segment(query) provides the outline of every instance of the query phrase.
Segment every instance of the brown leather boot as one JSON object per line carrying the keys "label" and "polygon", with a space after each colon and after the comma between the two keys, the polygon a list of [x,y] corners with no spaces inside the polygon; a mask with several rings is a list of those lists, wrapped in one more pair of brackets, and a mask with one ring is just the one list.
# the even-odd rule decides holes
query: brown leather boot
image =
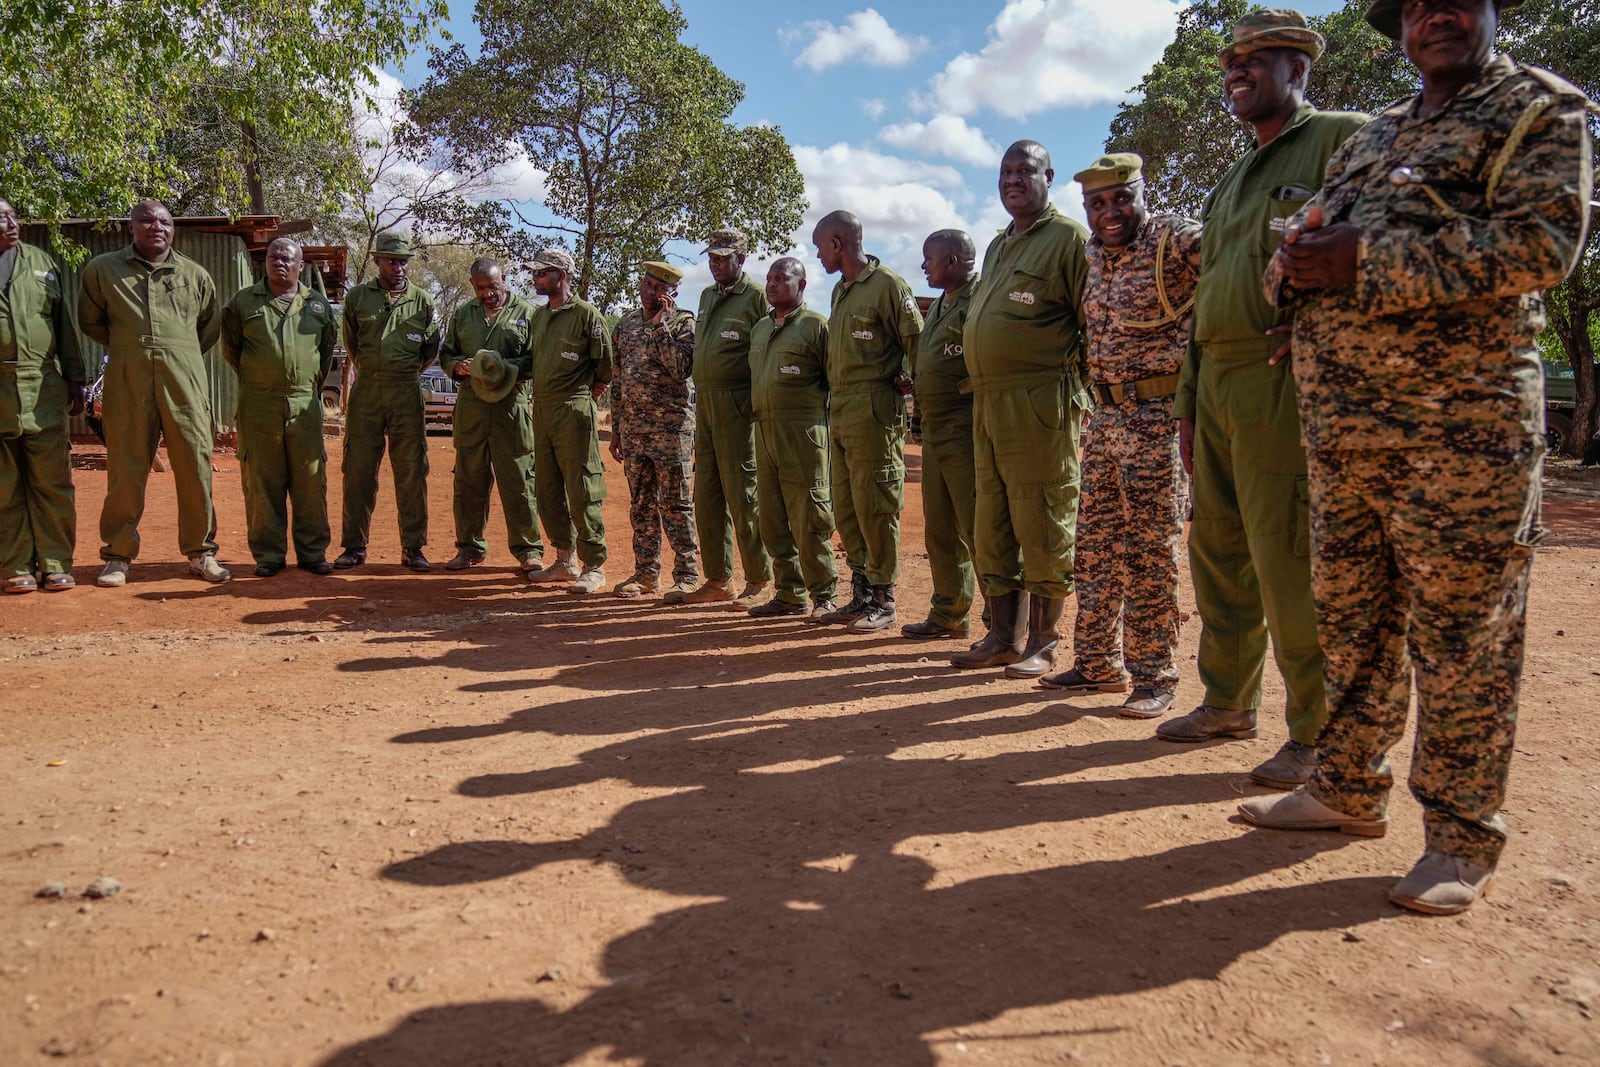
{"label": "brown leather boot", "polygon": [[967,669],[992,667],[1015,663],[1021,657],[1025,640],[1024,621],[1027,617],[1029,595],[1024,591],[1017,590],[989,597],[992,620],[988,634],[969,650],[952,655],[950,661],[953,666]]}
{"label": "brown leather boot", "polygon": [[1030,599],[1029,630],[1028,640],[1020,659],[1006,667],[1005,674],[1007,678],[1036,678],[1046,675],[1054,668],[1057,650],[1060,642],[1059,625],[1064,609],[1065,599],[1032,595]]}

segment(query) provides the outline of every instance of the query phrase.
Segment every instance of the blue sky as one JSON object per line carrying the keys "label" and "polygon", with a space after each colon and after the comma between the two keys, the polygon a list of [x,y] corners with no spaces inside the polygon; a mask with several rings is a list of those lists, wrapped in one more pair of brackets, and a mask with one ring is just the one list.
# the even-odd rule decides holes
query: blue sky
{"label": "blue sky", "polygon": [[[996,200],[998,151],[1019,137],[1039,140],[1051,149],[1057,172],[1054,199],[1059,209],[1082,218],[1081,193],[1069,176],[1098,157],[1117,104],[1170,43],[1183,0],[998,0],[964,3],[875,0],[871,5],[818,0],[807,7],[680,0],[689,27],[683,37],[746,87],[746,98],[733,117],[739,123],[767,122],[782,128],[805,177],[811,208],[795,242],[804,242],[815,219],[833,208],[853,210],[865,223],[867,249],[903,275],[918,293],[928,291],[919,267],[921,239],[932,230],[954,225],[971,231],[980,248],[1007,221]],[[668,249],[689,268],[680,301],[690,303],[710,277],[688,246]],[[826,278],[805,243],[810,303],[824,308],[834,279]],[[450,29],[470,50],[478,42],[469,4],[456,3]],[[425,76],[425,56],[418,55],[398,74],[409,85]],[[1335,0],[1308,0],[1299,7],[1308,14],[1326,13],[1343,5]],[[752,256],[746,269],[760,281],[773,255]]]}

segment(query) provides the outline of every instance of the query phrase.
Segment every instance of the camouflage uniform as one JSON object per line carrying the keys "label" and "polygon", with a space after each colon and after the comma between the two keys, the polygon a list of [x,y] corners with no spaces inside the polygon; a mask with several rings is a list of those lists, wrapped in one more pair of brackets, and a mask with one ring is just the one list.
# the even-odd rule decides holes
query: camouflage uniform
{"label": "camouflage uniform", "polygon": [[1415,118],[1417,99],[1398,103],[1352,137],[1332,159],[1324,188],[1309,205],[1322,208],[1325,224],[1348,223],[1361,231],[1354,286],[1302,294],[1287,285],[1275,260],[1266,277],[1268,298],[1295,311],[1294,368],[1310,464],[1314,590],[1324,651],[1330,718],[1318,741],[1320,761],[1307,790],[1326,805],[1360,819],[1383,815],[1391,780],[1385,753],[1403,734],[1413,672],[1420,710],[1410,786],[1424,808],[1428,849],[1493,869],[1506,837],[1499,815],[1513,746],[1532,546],[1540,538],[1539,493],[1543,430],[1540,365],[1533,338],[1546,322],[1539,290],[1560,283],[1579,251],[1593,178],[1582,94],[1553,76],[1499,57],[1428,119]]}
{"label": "camouflage uniform", "polygon": [[1125,660],[1134,687],[1174,693],[1179,676],[1173,653],[1177,640],[1179,547],[1182,535],[1182,471],[1171,410],[1184,354],[1200,260],[1200,224],[1174,215],[1151,215],[1128,246],[1112,249],[1092,237],[1087,250],[1089,271],[1084,303],[1088,365],[1097,401],[1083,458],[1076,568],[1078,608],[1074,639],[1075,668],[1089,679],[1120,678]]}
{"label": "camouflage uniform", "polygon": [[613,429],[620,437],[625,472],[631,493],[630,512],[636,575],[658,576],[663,526],[675,552],[674,582],[695,582],[699,573],[691,485],[695,412],[689,384],[694,358],[695,317],[687,310],[675,309],[663,324],[647,324],[640,309],[625,314],[612,332],[616,353],[616,376],[609,386]]}

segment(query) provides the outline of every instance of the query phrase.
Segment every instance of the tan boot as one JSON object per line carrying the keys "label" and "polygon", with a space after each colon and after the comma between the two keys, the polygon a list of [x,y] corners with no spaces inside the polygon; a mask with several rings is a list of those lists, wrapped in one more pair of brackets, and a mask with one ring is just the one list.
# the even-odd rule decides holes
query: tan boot
{"label": "tan boot", "polygon": [[575,547],[570,549],[558,549],[554,561],[548,566],[529,572],[528,581],[536,583],[571,582],[579,576],[580,572],[576,559]]}
{"label": "tan boot", "polygon": [[616,596],[627,599],[631,599],[654,594],[659,591],[659,577],[655,575],[650,575],[637,572],[628,579],[618,585],[613,591]]}
{"label": "tan boot", "polygon": [[1239,814],[1248,822],[1265,828],[1304,831],[1335,830],[1350,835],[1368,837],[1383,837],[1387,828],[1387,818],[1363,818],[1352,816],[1329,807],[1302,786],[1286,794],[1252,798],[1238,805]]}
{"label": "tan boot", "polygon": [[664,603],[673,604],[685,603],[687,595],[697,590],[697,578],[681,578],[676,580],[663,592],[662,599]]}
{"label": "tan boot", "polygon": [[1463,858],[1428,850],[1405,877],[1389,891],[1389,900],[1399,906],[1429,915],[1454,915],[1466,910],[1486,891],[1495,871]]}
{"label": "tan boot", "polygon": [[1005,667],[1005,676],[1009,678],[1037,678],[1048,674],[1053,669],[1060,641],[1059,624],[1065,607],[1065,599],[1031,595],[1030,600],[1029,631],[1028,641],[1019,660]]}
{"label": "tan boot", "polygon": [[735,599],[731,586],[731,579],[708,579],[697,588],[685,594],[682,599],[683,604],[695,605],[727,602]]}
{"label": "tan boot", "polygon": [[754,583],[747,582],[738,596],[729,606],[734,610],[746,610],[766,601],[772,593],[773,585],[771,581]]}

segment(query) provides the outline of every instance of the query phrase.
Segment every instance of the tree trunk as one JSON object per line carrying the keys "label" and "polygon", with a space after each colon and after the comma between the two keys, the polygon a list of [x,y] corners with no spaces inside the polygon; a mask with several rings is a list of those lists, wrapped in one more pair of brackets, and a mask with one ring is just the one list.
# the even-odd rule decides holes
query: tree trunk
{"label": "tree trunk", "polygon": [[1585,448],[1597,429],[1597,417],[1600,413],[1600,404],[1597,404],[1593,345],[1589,327],[1590,310],[1585,306],[1580,313],[1573,315],[1573,332],[1571,339],[1563,338],[1574,375],[1575,391],[1575,406],[1572,416],[1573,429],[1565,444],[1565,453],[1575,458],[1581,458]]}

